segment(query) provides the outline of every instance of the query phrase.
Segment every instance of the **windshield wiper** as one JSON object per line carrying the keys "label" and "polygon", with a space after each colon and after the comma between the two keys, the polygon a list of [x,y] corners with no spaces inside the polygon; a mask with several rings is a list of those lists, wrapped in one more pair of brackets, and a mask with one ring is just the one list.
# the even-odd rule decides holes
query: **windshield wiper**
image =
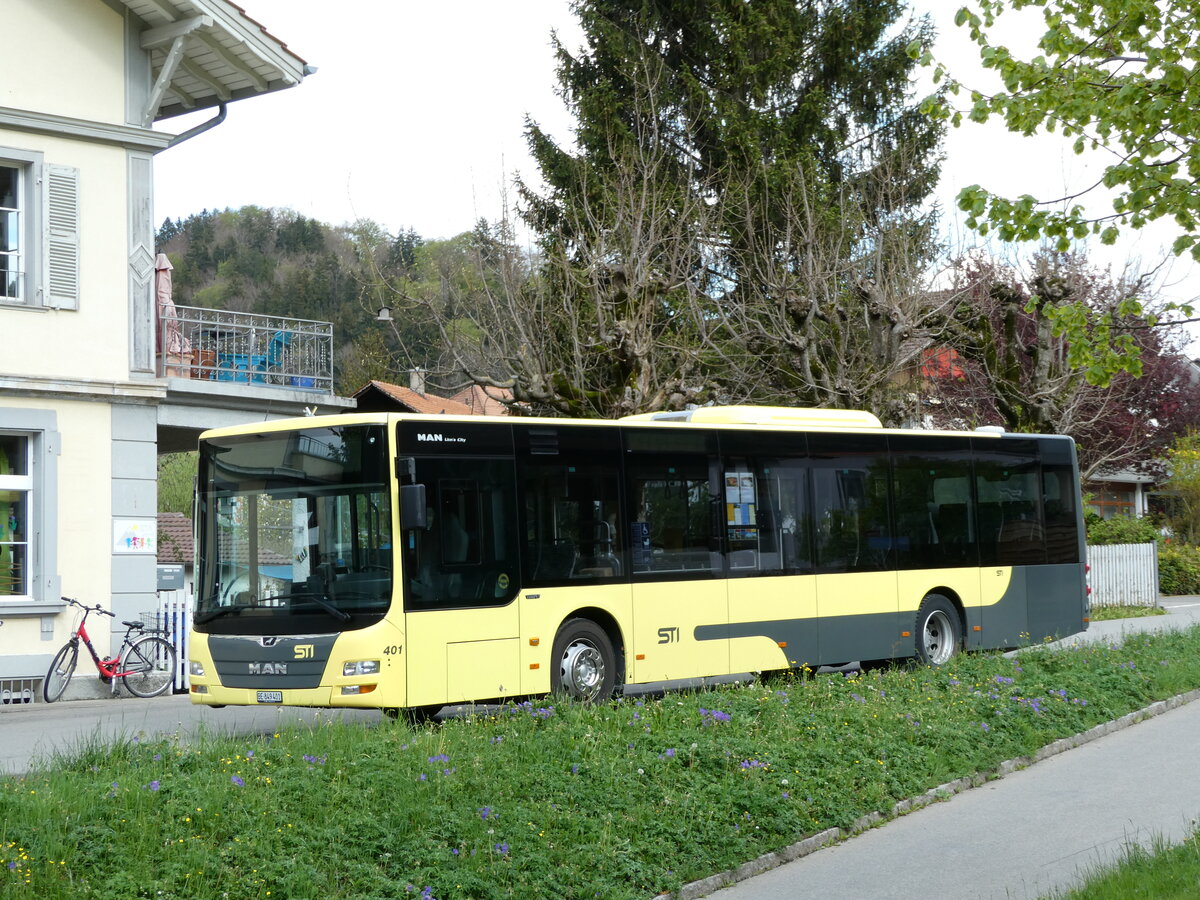
{"label": "windshield wiper", "polygon": [[340,621],[348,621],[352,618],[350,614],[341,609],[332,603],[327,599],[312,591],[308,596],[320,606],[324,610],[336,618]]}
{"label": "windshield wiper", "polygon": [[221,606],[204,613],[198,613],[194,620],[195,624],[202,624],[231,613],[239,611],[243,607],[233,606]]}

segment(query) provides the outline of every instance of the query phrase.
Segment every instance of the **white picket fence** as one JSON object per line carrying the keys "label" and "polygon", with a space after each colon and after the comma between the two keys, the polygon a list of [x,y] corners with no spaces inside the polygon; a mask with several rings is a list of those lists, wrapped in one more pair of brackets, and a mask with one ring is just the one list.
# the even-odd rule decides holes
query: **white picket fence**
{"label": "white picket fence", "polygon": [[1092,546],[1087,546],[1087,558],[1091,567],[1089,581],[1092,589],[1091,602],[1093,606],[1158,606],[1158,579],[1157,546],[1153,543]]}
{"label": "white picket fence", "polygon": [[177,661],[173,688],[176,693],[186,692],[189,688],[188,671],[188,642],[192,613],[192,598],[189,584],[183,590],[158,591],[157,626],[175,647]]}

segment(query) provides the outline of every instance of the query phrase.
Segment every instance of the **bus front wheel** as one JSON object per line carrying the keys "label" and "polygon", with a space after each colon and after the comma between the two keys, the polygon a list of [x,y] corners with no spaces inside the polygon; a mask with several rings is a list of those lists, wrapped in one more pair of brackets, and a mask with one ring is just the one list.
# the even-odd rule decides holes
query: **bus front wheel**
{"label": "bus front wheel", "polygon": [[962,643],[962,631],[961,620],[955,607],[945,596],[930,593],[923,601],[918,612],[915,630],[917,657],[920,662],[932,666],[941,666],[950,661],[958,652]]}
{"label": "bus front wheel", "polygon": [[569,619],[559,631],[553,647],[551,685],[553,692],[587,703],[610,698],[616,689],[617,681],[615,655],[611,641],[604,629],[589,619]]}

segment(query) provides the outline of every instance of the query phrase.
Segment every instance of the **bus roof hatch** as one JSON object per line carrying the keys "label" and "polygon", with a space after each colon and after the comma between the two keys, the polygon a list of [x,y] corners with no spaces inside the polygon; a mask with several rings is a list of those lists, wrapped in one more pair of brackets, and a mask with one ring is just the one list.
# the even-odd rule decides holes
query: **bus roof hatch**
{"label": "bus roof hatch", "polygon": [[852,410],[739,405],[703,407],[683,411],[648,413],[622,417],[621,421],[665,421],[718,424],[775,425],[850,428],[882,428],[879,418],[869,412]]}

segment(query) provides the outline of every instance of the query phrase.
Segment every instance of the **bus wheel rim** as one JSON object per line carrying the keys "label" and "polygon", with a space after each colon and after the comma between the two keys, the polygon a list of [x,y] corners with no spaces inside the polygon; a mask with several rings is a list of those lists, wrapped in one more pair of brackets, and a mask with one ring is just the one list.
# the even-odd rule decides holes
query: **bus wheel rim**
{"label": "bus wheel rim", "polygon": [[603,657],[597,648],[589,642],[577,641],[568,646],[563,656],[560,671],[563,689],[571,695],[585,700],[592,699],[597,696],[605,676],[605,667]]}
{"label": "bus wheel rim", "polygon": [[949,660],[953,652],[952,639],[952,628],[948,616],[942,610],[936,610],[926,619],[923,636],[925,653],[931,664],[940,665]]}

